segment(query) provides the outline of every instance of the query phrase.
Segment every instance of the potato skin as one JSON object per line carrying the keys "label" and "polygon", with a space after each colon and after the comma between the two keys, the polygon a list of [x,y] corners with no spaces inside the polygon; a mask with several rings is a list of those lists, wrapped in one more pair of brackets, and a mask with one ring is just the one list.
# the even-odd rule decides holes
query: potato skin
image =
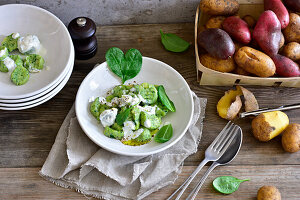
{"label": "potato skin", "polygon": [[287,127],[289,123],[289,119],[287,115],[284,113],[280,111],[272,111],[274,112],[270,112],[262,113],[253,119],[251,124],[254,137],[260,141],[265,142],[266,142],[272,139],[280,134]]}
{"label": "potato skin", "polygon": [[254,28],[256,23],[256,20],[254,19],[255,18],[250,15],[245,15],[242,19],[247,23],[249,28]]}
{"label": "potato skin", "polygon": [[208,28],[220,28],[221,30],[222,26],[223,21],[227,18],[224,16],[214,16],[212,17],[207,21],[205,25],[207,29]]}
{"label": "potato skin", "polygon": [[281,36],[279,48],[282,48],[284,46],[285,40],[283,33],[281,31]]}
{"label": "potato skin", "polygon": [[210,28],[212,29],[207,29],[198,34],[198,44],[204,48],[209,54],[220,59],[226,59],[230,57],[234,54],[235,50],[235,47],[233,42],[229,35],[224,31],[220,29]]}
{"label": "potato skin", "polygon": [[300,0],[283,0],[284,3],[288,8],[297,12],[300,12]]}
{"label": "potato skin", "polygon": [[200,60],[201,64],[208,68],[218,71],[223,72],[229,72],[233,71],[236,67],[235,63],[232,57],[231,57],[227,59],[219,59],[212,56],[208,54],[203,54],[201,55],[200,56]]}
{"label": "potato skin", "polygon": [[272,186],[265,186],[261,187],[258,191],[257,196],[257,200],[281,200],[281,195],[279,191],[276,187]]}
{"label": "potato skin", "polygon": [[239,3],[235,0],[201,0],[200,3],[200,10],[211,15],[232,15],[238,12],[239,8]]}
{"label": "potato skin", "polygon": [[298,64],[294,62],[290,59],[286,57],[279,54],[276,55],[272,57],[272,59],[274,61],[276,68],[276,72],[279,76],[288,77],[295,77],[300,76],[300,72]]}
{"label": "potato skin", "polygon": [[300,60],[300,44],[296,42],[291,42],[287,44],[283,49],[283,54],[287,57],[294,61],[299,60]]}
{"label": "potato skin", "polygon": [[290,22],[288,26],[283,30],[283,33],[287,42],[296,42],[300,43],[300,16],[295,13],[290,13],[289,18],[290,18]]}
{"label": "potato skin", "polygon": [[281,37],[281,26],[279,21],[276,15],[273,11],[269,10],[268,11],[264,11],[260,16],[253,31],[253,37],[257,42],[258,44],[265,53],[270,56],[275,55],[278,53]]}
{"label": "potato skin", "polygon": [[251,39],[251,34],[247,23],[243,20],[238,17],[234,16],[230,16],[224,20],[222,25],[224,30],[231,36],[236,40],[241,43],[246,44],[250,43]]}
{"label": "potato skin", "polygon": [[286,8],[283,4],[281,0],[264,0],[264,9],[267,10],[271,10],[275,13],[277,17],[280,22],[281,26],[281,29],[287,28],[286,27],[289,23],[289,14]]}
{"label": "potato skin", "polygon": [[282,136],[282,145],[284,150],[288,152],[292,153],[296,152],[300,150],[300,124],[290,124],[285,130]]}
{"label": "potato skin", "polygon": [[262,77],[268,77],[274,75],[275,73],[276,68],[274,63],[270,57],[263,53],[250,47],[244,46],[237,51],[234,56],[234,59],[238,66],[242,68],[248,72],[256,75]]}
{"label": "potato skin", "polygon": [[236,67],[236,70],[235,68],[234,73],[241,75],[249,76],[252,74],[248,72],[247,71],[240,67]]}

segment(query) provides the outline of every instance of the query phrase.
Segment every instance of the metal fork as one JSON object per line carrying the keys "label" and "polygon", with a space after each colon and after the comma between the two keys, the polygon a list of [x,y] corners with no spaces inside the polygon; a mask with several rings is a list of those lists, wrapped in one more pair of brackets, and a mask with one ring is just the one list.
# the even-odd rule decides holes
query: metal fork
{"label": "metal fork", "polygon": [[214,161],[218,160],[225,152],[233,140],[235,136],[235,135],[238,131],[239,127],[230,121],[227,124],[211,144],[206,150],[205,153],[205,157],[204,159],[198,166],[195,170],[185,181],[167,200],[169,200],[182,188],[181,192],[180,192],[176,198],[176,200],[180,199],[180,198],[186,189],[195,177],[207,162]]}

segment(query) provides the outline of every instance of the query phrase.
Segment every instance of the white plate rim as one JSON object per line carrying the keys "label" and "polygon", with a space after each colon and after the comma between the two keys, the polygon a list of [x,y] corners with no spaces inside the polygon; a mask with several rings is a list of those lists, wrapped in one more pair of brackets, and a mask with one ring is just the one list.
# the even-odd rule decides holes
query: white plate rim
{"label": "white plate rim", "polygon": [[103,67],[105,62],[101,63],[90,72],[89,73],[84,79],[80,85],[76,95],[75,104],[75,112],[80,126],[87,136],[96,144],[102,148],[114,153],[121,155],[130,156],[146,156],[155,154],[165,150],[176,144],[185,134],[190,125],[191,124],[194,112],[194,105],[192,93],[189,86],[185,80],[182,76],[182,75],[169,65],[163,62],[153,58],[143,56],[143,58],[158,62],[168,67],[168,69],[172,71],[177,74],[179,78],[183,80],[184,85],[189,89],[189,94],[190,98],[189,99],[191,104],[192,112],[190,113],[190,117],[188,123],[188,124],[185,128],[182,134],[178,137],[171,143],[159,149],[148,152],[142,153],[144,152],[137,152],[133,153],[129,152],[118,151],[112,148],[109,148],[100,144],[99,142],[94,140],[87,132],[80,117],[78,117],[79,107],[80,105],[78,101],[76,101],[79,94],[83,87],[84,86],[82,86],[85,81],[85,80],[89,79],[89,77],[93,75],[94,71],[99,67]]}
{"label": "white plate rim", "polygon": [[51,99],[57,94],[61,91],[68,81],[71,76],[73,70],[73,66],[72,66],[69,72],[66,76],[65,78],[57,87],[47,94],[48,96],[48,97],[36,103],[25,106],[17,107],[1,107],[0,105],[0,110],[23,110],[38,106],[38,105],[42,104]]}
{"label": "white plate rim", "polygon": [[[1,99],[0,97],[0,106],[6,106],[3,104],[17,104],[26,102],[31,101],[40,97],[48,93],[58,86],[66,76],[70,70],[71,66],[75,64],[71,62],[69,63],[68,64],[67,69],[68,69],[58,81],[50,87],[40,93],[26,98],[18,99],[9,99],[11,100],[5,99]],[[71,56],[73,57],[73,61],[74,59],[74,51]]]}
{"label": "white plate rim", "polygon": [[25,4],[8,4],[4,5],[1,5],[0,7],[7,7],[20,6],[31,7],[31,8],[39,10],[48,14],[49,15],[50,15],[60,24],[61,24],[63,29],[68,33],[67,36],[69,41],[71,51],[69,51],[69,59],[64,69],[60,74],[60,75],[56,77],[53,81],[44,87],[37,90],[36,91],[25,94],[19,95],[3,96],[2,97],[0,93],[0,99],[7,99],[5,100],[14,99],[20,99],[33,96],[45,90],[50,87],[58,81],[60,77],[64,74],[64,72],[68,70],[66,66],[67,66],[70,61],[70,59],[72,52],[71,52],[72,51],[74,51],[74,48],[72,40],[70,35],[66,27],[62,22],[60,19],[50,12],[42,8],[36,6]]}

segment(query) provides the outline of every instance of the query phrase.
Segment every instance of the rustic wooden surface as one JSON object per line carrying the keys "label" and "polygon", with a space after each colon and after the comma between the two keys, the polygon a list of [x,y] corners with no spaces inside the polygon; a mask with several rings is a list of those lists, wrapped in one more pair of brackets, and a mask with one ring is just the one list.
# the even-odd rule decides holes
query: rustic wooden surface
{"label": "rustic wooden surface", "polygon": [[[51,100],[37,107],[21,111],[0,111],[0,199],[86,199],[82,195],[72,190],[59,187],[41,178],[38,173],[50,150],[58,130],[74,101],[77,90],[82,80],[96,64],[105,61],[104,54],[111,46],[116,46],[125,51],[131,48],[138,48],[143,55],[160,60],[174,67],[186,80],[194,92],[200,97],[208,98],[203,134],[199,147],[199,151],[186,160],[181,174],[175,184],[165,187],[145,199],[165,199],[186,179],[204,157],[204,151],[227,122],[219,117],[216,112],[216,103],[229,87],[217,87],[199,86],[196,80],[194,45],[192,44],[188,51],[181,53],[174,53],[166,51],[160,43],[159,29],[177,34],[193,44],[193,23],[187,23],[182,24],[136,25],[124,26],[108,26],[98,27],[97,32],[99,47],[95,57],[86,61],[75,61],[75,68],[69,81],[62,91]],[[267,143],[258,142],[251,134],[250,118],[235,121],[243,128],[243,144],[239,154],[231,164],[216,168],[207,179],[197,198],[202,199],[255,199],[258,188],[264,185],[274,185],[280,189],[283,199],[295,200],[300,198],[300,152],[292,154],[284,152],[281,146],[281,137],[276,138]],[[246,87],[255,93],[261,107],[298,103],[300,96],[300,89],[294,88]],[[215,192],[211,185],[214,178],[222,175],[231,175],[241,178],[250,178],[251,181],[243,183],[238,191],[230,195],[221,195]],[[286,111],[291,122],[300,123],[300,110]],[[193,186],[200,176],[191,184]]]}

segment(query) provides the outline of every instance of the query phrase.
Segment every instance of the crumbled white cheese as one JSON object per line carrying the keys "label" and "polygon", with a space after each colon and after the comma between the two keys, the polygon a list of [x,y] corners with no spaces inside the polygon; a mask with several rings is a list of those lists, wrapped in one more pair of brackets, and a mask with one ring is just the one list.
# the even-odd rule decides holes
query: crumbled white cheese
{"label": "crumbled white cheese", "polygon": [[9,71],[13,70],[16,66],[15,62],[14,61],[14,60],[9,57],[6,57],[3,61],[4,65],[8,68]]}
{"label": "crumbled white cheese", "polygon": [[0,51],[0,57],[4,56],[7,51],[7,50],[6,46],[4,49]]}
{"label": "crumbled white cheese", "polygon": [[156,105],[154,106],[148,106],[140,107],[142,106],[137,106],[138,108],[139,109],[144,112],[150,115],[156,114],[155,113],[156,109]]}
{"label": "crumbled white cheese", "polygon": [[90,103],[95,101],[95,97],[93,96],[91,96],[88,101],[90,102],[88,103]]}
{"label": "crumbled white cheese", "polygon": [[119,105],[119,98],[118,97],[114,97],[111,101],[112,102],[106,102],[106,105],[110,107],[116,106]]}
{"label": "crumbled white cheese", "polygon": [[21,53],[25,53],[28,52],[33,53],[37,53],[39,51],[40,47],[40,42],[37,36],[33,35],[28,35],[24,37],[20,37],[18,40],[18,48]]}
{"label": "crumbled white cheese", "polygon": [[99,100],[100,104],[104,105],[105,104],[107,103],[105,98],[103,97],[99,97]]}
{"label": "crumbled white cheese", "polygon": [[145,119],[144,125],[146,128],[150,128],[151,126],[151,122],[148,118],[146,121]]}
{"label": "crumbled white cheese", "polygon": [[130,91],[135,93],[137,91],[135,87],[132,87],[130,90]]}
{"label": "crumbled white cheese", "polygon": [[13,33],[12,36],[13,39],[15,39],[21,36],[20,35],[19,33]]}
{"label": "crumbled white cheese", "polygon": [[101,113],[99,118],[101,122],[104,127],[113,125],[115,121],[117,114],[118,110],[115,108],[110,109],[106,110]]}
{"label": "crumbled white cheese", "polygon": [[123,107],[129,104],[131,104],[133,97],[129,95],[122,95],[122,96],[119,100],[119,107]]}

